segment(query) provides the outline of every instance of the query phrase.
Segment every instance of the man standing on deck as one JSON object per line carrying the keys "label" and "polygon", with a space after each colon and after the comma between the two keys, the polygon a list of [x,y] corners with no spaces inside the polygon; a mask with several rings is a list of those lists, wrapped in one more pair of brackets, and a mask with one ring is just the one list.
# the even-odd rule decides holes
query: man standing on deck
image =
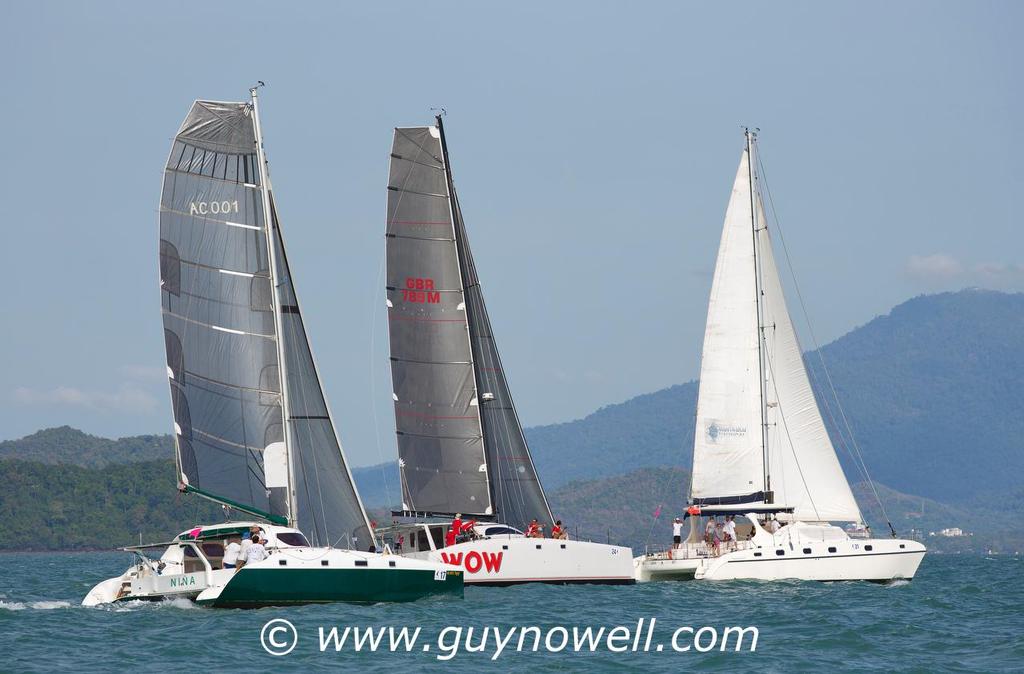
{"label": "man standing on deck", "polygon": [[681,546],[681,534],[683,525],[682,518],[676,517],[673,522],[673,549],[679,549]]}

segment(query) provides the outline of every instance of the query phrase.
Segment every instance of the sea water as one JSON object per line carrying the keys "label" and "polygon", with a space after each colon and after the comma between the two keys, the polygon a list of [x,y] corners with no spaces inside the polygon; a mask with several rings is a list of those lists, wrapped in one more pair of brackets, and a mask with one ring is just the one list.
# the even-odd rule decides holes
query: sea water
{"label": "sea water", "polygon": [[[500,588],[467,587],[464,600],[425,600],[409,604],[360,606],[339,604],[241,610],[199,608],[187,601],[137,602],[84,609],[79,602],[94,583],[122,573],[131,559],[120,553],[0,554],[0,671],[244,671],[352,668],[380,671],[427,668],[458,672],[494,668],[502,670],[679,671],[693,669],[740,671],[999,671],[1024,669],[1024,559],[1010,556],[928,555],[914,581],[887,584],[791,582],[662,582],[631,586],[559,586],[529,585]],[[320,648],[320,632],[386,626],[422,630],[412,652],[388,653],[386,636],[377,652],[353,652],[350,641],[338,652],[329,638],[326,650]],[[723,630],[732,626],[758,628],[756,647],[752,652],[749,632],[741,651],[716,647],[698,653],[689,632],[682,632],[676,646],[691,648],[682,653],[671,649],[671,636],[680,628]],[[294,624],[297,641],[288,655],[272,656],[262,647],[265,624],[279,618]],[[595,651],[573,652],[573,628],[611,629],[619,626],[630,634],[611,643],[626,652],[611,652],[605,639]],[[543,637],[536,653],[532,631],[517,651],[518,635],[497,655],[492,632],[481,652],[465,652],[467,630],[474,628],[468,644],[477,649],[485,627],[505,636],[511,628],[538,626]],[[563,627],[570,640],[564,649],[549,653],[543,640],[550,637],[553,650],[561,643]],[[270,634],[271,642],[285,644],[291,633]],[[700,648],[708,647],[712,633],[706,631]]]}

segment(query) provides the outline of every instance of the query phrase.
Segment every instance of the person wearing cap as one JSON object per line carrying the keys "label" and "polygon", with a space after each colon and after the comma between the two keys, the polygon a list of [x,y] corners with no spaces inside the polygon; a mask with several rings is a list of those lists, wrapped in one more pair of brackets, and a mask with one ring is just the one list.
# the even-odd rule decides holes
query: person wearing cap
{"label": "person wearing cap", "polygon": [[673,522],[672,526],[673,530],[673,548],[677,549],[681,547],[682,533],[683,522],[680,517],[676,517]]}

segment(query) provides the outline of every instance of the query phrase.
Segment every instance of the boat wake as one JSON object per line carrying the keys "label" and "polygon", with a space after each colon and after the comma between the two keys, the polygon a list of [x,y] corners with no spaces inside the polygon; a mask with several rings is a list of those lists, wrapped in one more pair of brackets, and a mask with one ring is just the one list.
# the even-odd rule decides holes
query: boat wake
{"label": "boat wake", "polygon": [[71,607],[70,602],[64,601],[42,601],[20,602],[9,602],[0,600],[0,609],[11,611],[17,611],[29,609],[44,610],[62,609]]}

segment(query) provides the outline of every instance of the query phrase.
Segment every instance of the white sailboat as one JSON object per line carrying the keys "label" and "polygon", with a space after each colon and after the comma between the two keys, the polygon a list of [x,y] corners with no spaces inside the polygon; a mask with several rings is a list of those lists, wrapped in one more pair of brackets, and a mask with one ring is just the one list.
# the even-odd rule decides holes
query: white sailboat
{"label": "white sailboat", "polygon": [[[365,602],[406,601],[437,594],[462,595],[462,572],[450,566],[363,551],[373,544],[371,527],[346,464],[316,368],[288,263],[263,149],[257,94],[253,87],[250,102],[195,101],[176,136],[165,168],[160,210],[160,286],[168,376],[173,408],[178,488],[244,514],[248,519],[196,527],[166,542],[125,547],[137,560],[120,576],[99,583],[84,598],[83,605],[180,597],[215,606],[241,607],[335,601]],[[227,563],[226,546],[247,536],[254,526],[270,556],[235,569]]]}
{"label": "white sailboat", "polygon": [[[576,540],[527,537],[523,532],[534,519],[549,529],[555,523],[534,467],[499,356],[469,244],[451,172],[441,116],[432,127],[396,128],[391,156],[387,217],[387,298],[394,400],[402,482],[402,523],[378,531],[390,546],[407,556],[455,565],[464,570],[466,584],[504,585],[529,582],[626,584],[634,582],[630,548]],[[446,541],[447,531],[460,513],[465,523],[455,541]]]}
{"label": "white sailboat", "polygon": [[[924,546],[912,540],[853,537],[837,524],[854,523],[862,527],[864,520],[839,462],[814,395],[787,307],[775,261],[761,194],[756,157],[756,135],[749,130],[726,214],[710,298],[702,358],[695,433],[689,515],[691,524],[688,540],[674,549],[635,558],[638,581],[691,578],[713,580],[733,579],[888,580],[913,577],[924,555]],[[737,526],[736,539],[716,546],[699,523],[702,518],[737,517],[747,522]]]}

